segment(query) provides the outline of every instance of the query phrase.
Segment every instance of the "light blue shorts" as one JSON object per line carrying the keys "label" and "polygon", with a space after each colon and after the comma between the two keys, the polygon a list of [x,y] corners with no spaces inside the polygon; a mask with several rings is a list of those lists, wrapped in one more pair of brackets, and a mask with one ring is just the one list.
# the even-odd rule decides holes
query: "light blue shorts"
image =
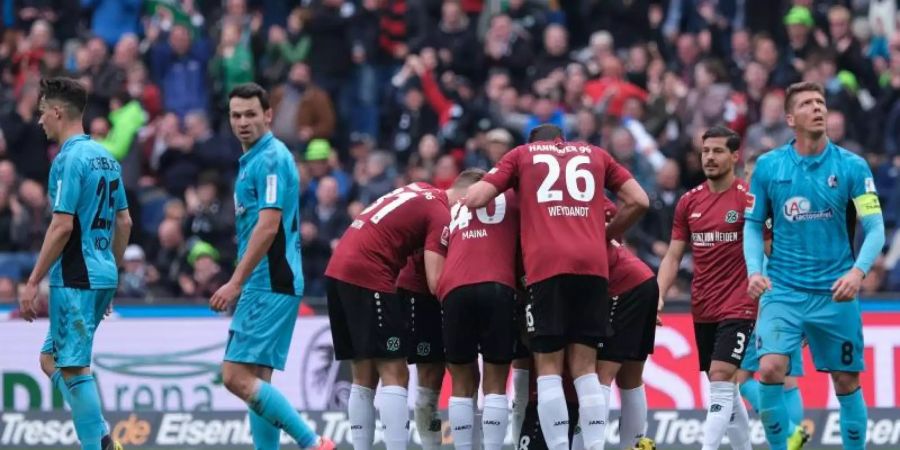
{"label": "light blue shorts", "polygon": [[[751,336],[748,346],[745,351],[743,360],[740,368],[745,371],[756,372],[759,370],[759,355],[757,351],[757,346],[756,331]],[[799,348],[790,354],[789,376],[800,377],[804,375],[803,362],[803,355],[802,348]]]}
{"label": "light blue shorts", "polygon": [[820,371],[835,371],[860,372],[865,369],[863,355],[863,333],[861,311],[858,299],[849,302],[835,303],[830,294],[809,293],[775,286],[773,290],[764,294],[760,302],[760,312],[756,330],[756,344],[758,355],[773,354],[791,355],[801,347],[801,338],[806,336],[816,369]]}
{"label": "light blue shorts", "polygon": [[82,289],[63,287],[50,287],[49,303],[50,328],[40,353],[53,354],[57,368],[90,366],[93,340],[96,330],[115,294],[115,289]]}
{"label": "light blue shorts", "polygon": [[264,291],[242,291],[231,323],[224,361],[259,365],[283,371],[286,362],[294,328],[297,319],[300,297]]}

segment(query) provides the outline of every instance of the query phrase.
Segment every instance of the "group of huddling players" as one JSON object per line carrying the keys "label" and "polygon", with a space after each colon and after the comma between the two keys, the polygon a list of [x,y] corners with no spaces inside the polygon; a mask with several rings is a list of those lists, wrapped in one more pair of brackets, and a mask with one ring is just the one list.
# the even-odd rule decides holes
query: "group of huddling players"
{"label": "group of huddling players", "polygon": [[[456,449],[501,449],[511,419],[505,384],[513,367],[512,421],[518,449],[604,449],[606,441],[612,381],[616,381],[622,401],[619,435],[621,448],[654,448],[645,436],[647,408],[642,380],[643,364],[653,350],[658,314],[688,244],[696,265],[691,295],[700,367],[710,378],[709,409],[703,429],[703,450],[717,449],[726,433],[733,449],[751,449],[746,399],[759,414],[772,450],[799,449],[807,440],[795,378],[802,374],[801,341],[808,341],[816,369],[831,373],[841,407],[841,433],[845,449],[864,449],[868,416],[859,383],[864,344],[857,290],[884,243],[884,227],[872,174],[863,159],[829,141],[825,134],[826,107],[822,85],[798,82],[785,92],[786,119],[796,138],[754,160],[756,174],[749,184],[734,175],[742,142],[736,132],[717,126],[705,131],[700,159],[707,180],[678,200],[669,249],[656,275],[621,244],[621,237],[648,209],[648,196],[628,171],[600,147],[568,140],[555,125],[539,125],[530,134],[528,143],[508,151],[490,172],[473,169],[462,172],[447,191],[417,182],[387,193],[363,210],[341,238],[327,267],[328,305],[336,359],[351,361],[353,382],[348,405],[354,449],[372,448],[378,409],[388,450],[406,449],[409,441],[408,362],[417,364],[416,428],[425,449],[439,448],[442,438],[437,402],[445,367],[453,379],[448,418]],[[299,237],[298,174],[289,150],[269,131],[272,115],[266,91],[253,83],[236,86],[229,95],[229,122],[244,151],[236,181],[235,204],[239,262],[231,278],[209,301],[218,312],[236,306],[222,365],[224,387],[247,403],[255,449],[276,450],[283,430],[305,449],[332,450],[334,443],[312,431],[289,402],[270,382],[273,370],[284,370],[303,286]],[[41,354],[41,365],[70,406],[83,450],[122,449],[109,435],[90,368],[93,335],[111,301],[131,225],[119,165],[82,131],[85,88],[71,79],[42,80],[41,123],[49,138],[63,144],[49,176],[53,218],[34,271],[20,297],[23,318],[34,320],[37,284],[50,272],[50,333]],[[858,218],[865,235],[858,253],[851,247]],[[482,412],[476,407],[479,386],[484,395]]]}
{"label": "group of huddling players", "polygon": [[[821,85],[800,82],[788,88],[785,101],[786,119],[797,137],[745,165],[746,182],[735,175],[742,142],[735,132],[720,125],[705,131],[700,157],[706,180],[678,200],[669,249],[656,275],[619,241],[649,206],[647,195],[629,173],[603,149],[581,142],[569,142],[554,125],[540,125],[529,134],[528,143],[508,151],[491,171],[466,170],[447,191],[416,182],[381,197],[362,212],[341,239],[327,268],[329,313],[337,360],[351,360],[353,375],[349,411],[354,449],[371,449],[378,409],[388,450],[406,448],[408,442],[407,363],[415,364],[418,383],[414,414],[416,428],[424,449],[438,449],[443,439],[437,404],[445,367],[453,379],[448,418],[455,448],[501,449],[511,419],[506,384],[511,367],[514,385],[511,412],[517,449],[603,449],[606,441],[612,381],[616,381],[622,402],[619,436],[621,448],[655,448],[645,435],[647,408],[642,376],[644,362],[653,351],[658,314],[687,248],[693,252],[695,268],[691,294],[700,369],[709,376],[709,408],[703,428],[703,450],[716,449],[727,434],[733,449],[751,449],[746,399],[761,419],[772,449],[800,449],[808,440],[796,377],[802,375],[801,341],[809,343],[816,368],[831,373],[840,403],[843,448],[862,449],[866,440],[866,409],[859,384],[863,344],[858,289],[885,239],[883,224],[871,172],[863,159],[829,141],[825,134],[826,105]],[[856,258],[851,244],[858,218],[866,236]],[[477,405],[479,384],[484,397],[481,412]]]}

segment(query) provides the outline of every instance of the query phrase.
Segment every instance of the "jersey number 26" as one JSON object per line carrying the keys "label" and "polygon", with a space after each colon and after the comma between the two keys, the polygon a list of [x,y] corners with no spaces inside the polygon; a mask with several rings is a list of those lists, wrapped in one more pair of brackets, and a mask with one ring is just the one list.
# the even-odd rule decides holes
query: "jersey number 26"
{"label": "jersey number 26", "polygon": [[[572,199],[583,202],[589,202],[594,198],[596,185],[593,174],[587,169],[579,168],[582,164],[590,164],[590,157],[583,155],[572,157],[566,164],[565,171],[565,182],[566,190]],[[559,189],[552,189],[560,175],[561,170],[559,161],[550,154],[538,154],[533,156],[533,164],[541,163],[548,165],[548,174],[537,190],[537,202],[543,203],[563,200],[563,192]],[[584,189],[579,188],[579,180],[583,180]]]}

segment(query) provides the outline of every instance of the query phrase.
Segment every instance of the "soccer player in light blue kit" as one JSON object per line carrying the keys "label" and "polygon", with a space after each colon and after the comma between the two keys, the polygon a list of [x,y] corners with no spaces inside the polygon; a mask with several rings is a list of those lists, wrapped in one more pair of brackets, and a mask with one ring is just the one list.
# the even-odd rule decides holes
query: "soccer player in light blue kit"
{"label": "soccer player in light blue kit", "polygon": [[130,235],[131,221],[121,179],[121,167],[105,148],[83,133],[82,117],[87,98],[86,88],[75,80],[66,78],[41,79],[40,122],[48,138],[61,144],[61,150],[52,163],[49,177],[48,192],[53,215],[34,268],[20,296],[21,316],[30,322],[34,319],[38,285],[50,271],[50,292],[49,301],[50,331],[41,352],[41,365],[70,406],[76,433],[84,450],[121,449],[121,445],[108,437],[108,429],[102,415],[100,397],[90,367],[94,334],[113,298],[118,282],[118,268]]}
{"label": "soccer player in light blue kit", "polygon": [[[757,163],[746,213],[744,250],[749,278],[748,293],[761,301],[756,344],[760,356],[760,415],[772,450],[784,450],[790,428],[783,387],[789,356],[801,343],[801,336],[806,335],[817,370],[830,372],[840,404],[840,424],[843,448],[853,450],[866,448],[867,412],[859,381],[859,372],[864,370],[862,321],[857,295],[862,280],[884,245],[884,226],[873,177],[864,159],[830,142],[825,135],[826,108],[823,87],[814,83],[797,83],[786,90],[785,107],[787,124],[795,130],[795,140],[760,157]],[[768,277],[763,275],[763,223],[770,215],[773,219],[774,246],[766,268]],[[861,221],[865,235],[857,258],[853,258],[852,233],[857,218]]]}
{"label": "soccer player in light blue kit", "polygon": [[299,178],[292,154],[270,131],[272,113],[267,92],[256,83],[237,85],[229,94],[229,122],[244,151],[240,161],[234,196],[239,261],[230,280],[211,296],[210,303],[213,310],[226,311],[240,297],[232,320],[222,368],[225,387],[248,404],[255,450],[275,450],[279,448],[280,429],[284,429],[303,449],[333,450],[334,443],[316,435],[282,394],[270,384],[273,369],[284,370],[303,288],[299,230]]}
{"label": "soccer player in light blue kit", "polygon": [[[796,450],[803,447],[810,438],[806,430],[801,424],[804,416],[802,396],[798,386],[798,377],[803,377],[803,363],[802,348],[798,348],[789,356],[790,360],[788,375],[784,380],[785,400],[789,418],[791,434],[788,440],[788,450]],[[740,369],[737,374],[737,379],[742,397],[749,402],[753,409],[758,415],[760,410],[759,399],[759,391],[760,383],[753,377],[759,369],[759,357],[755,344],[756,340],[754,332],[751,337],[743,358]],[[770,217],[765,223],[764,238],[764,247],[766,256],[771,253],[773,238],[771,233],[772,221]],[[752,187],[752,176],[759,154],[755,154],[747,159],[744,168],[744,177]],[[763,266],[763,276],[767,275]]]}

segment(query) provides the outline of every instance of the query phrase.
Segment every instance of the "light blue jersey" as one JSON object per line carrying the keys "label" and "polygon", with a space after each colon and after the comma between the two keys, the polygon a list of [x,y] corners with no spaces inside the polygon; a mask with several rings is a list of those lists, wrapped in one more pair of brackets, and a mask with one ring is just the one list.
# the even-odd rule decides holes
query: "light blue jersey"
{"label": "light blue jersey", "polygon": [[300,297],[303,292],[304,285],[300,252],[299,217],[299,177],[292,154],[285,145],[268,132],[240,158],[240,166],[235,188],[236,225],[238,244],[238,258],[243,258],[252,233],[257,223],[261,210],[268,208],[280,209],[282,213],[282,220],[277,234],[267,253],[255,268],[243,287],[244,291],[260,290]]}
{"label": "light blue jersey", "polygon": [[112,247],[116,213],[128,207],[123,185],[121,181],[121,167],[105,148],[85,135],[77,135],[66,140],[52,164],[49,177],[48,192],[53,212],[73,215],[74,223],[72,233],[60,256],[53,264],[50,270],[50,286],[84,289],[101,289],[116,288],[118,283],[118,273]]}
{"label": "light blue jersey", "polygon": [[830,294],[832,284],[854,266],[851,232],[855,228],[856,218],[880,213],[873,177],[866,160],[828,141],[823,153],[809,157],[800,156],[793,147],[793,140],[784,146],[773,150],[759,158],[751,185],[751,199],[746,211],[746,219],[762,223],[771,215],[775,237],[766,270],[774,284],[811,293]]}

